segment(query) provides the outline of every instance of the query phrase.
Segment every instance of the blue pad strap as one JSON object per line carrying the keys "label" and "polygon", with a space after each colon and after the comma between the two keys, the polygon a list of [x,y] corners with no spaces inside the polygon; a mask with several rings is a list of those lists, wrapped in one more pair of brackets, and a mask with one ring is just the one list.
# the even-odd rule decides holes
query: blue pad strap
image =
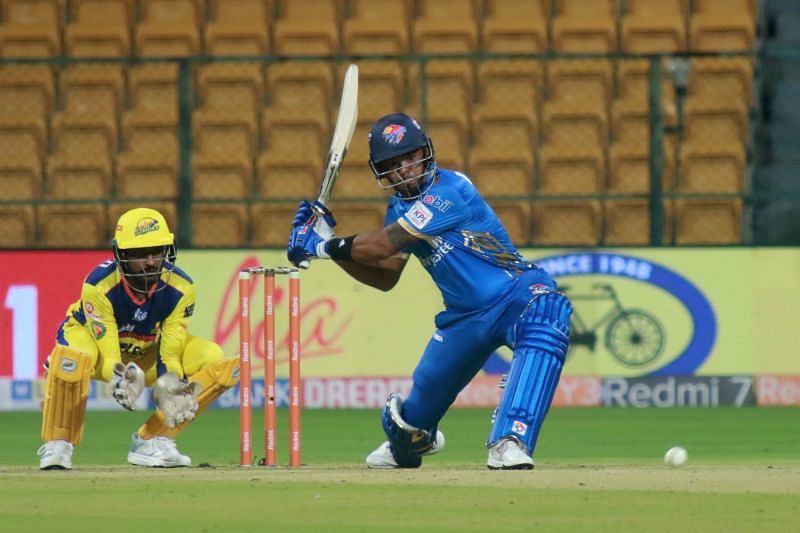
{"label": "blue pad strap", "polygon": [[488,443],[490,445],[507,436],[513,436],[523,443],[531,455],[545,416],[550,407],[565,359],[569,340],[569,321],[572,310],[569,300],[561,293],[545,293],[533,300],[523,314],[517,328],[517,337],[511,367],[502,400],[498,409]]}
{"label": "blue pad strap", "polygon": [[437,428],[426,430],[414,427],[405,422],[401,415],[402,398],[398,394],[392,393],[387,400],[382,416],[382,424],[389,441],[392,454],[399,467],[404,468],[418,468],[421,464],[421,456],[430,450],[436,442]]}

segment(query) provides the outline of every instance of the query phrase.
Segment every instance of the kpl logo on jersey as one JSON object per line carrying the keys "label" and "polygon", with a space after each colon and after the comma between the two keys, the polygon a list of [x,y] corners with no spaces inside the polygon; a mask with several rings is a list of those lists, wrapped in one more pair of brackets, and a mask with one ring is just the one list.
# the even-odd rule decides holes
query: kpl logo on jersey
{"label": "kpl logo on jersey", "polygon": [[422,199],[423,203],[430,206],[435,208],[441,212],[446,212],[453,204],[450,200],[442,199],[439,195],[427,194]]}

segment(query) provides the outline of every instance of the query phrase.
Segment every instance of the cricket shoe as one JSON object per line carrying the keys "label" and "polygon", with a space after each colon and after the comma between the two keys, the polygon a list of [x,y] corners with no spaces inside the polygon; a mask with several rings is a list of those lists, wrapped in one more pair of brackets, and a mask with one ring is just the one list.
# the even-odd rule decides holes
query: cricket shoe
{"label": "cricket shoe", "polygon": [[191,458],[180,453],[174,441],[166,437],[160,436],[150,439],[142,439],[135,431],[132,436],[132,440],[127,459],[130,464],[141,466],[156,467],[166,467],[164,468],[191,466]]}
{"label": "cricket shoe", "polygon": [[[368,468],[377,469],[385,469],[400,468],[392,454],[389,441],[386,441],[367,456],[366,461]],[[432,447],[426,452],[421,455],[423,456],[434,455],[443,449],[445,445],[445,439],[444,435],[441,431],[437,430],[437,434],[436,439]]]}
{"label": "cricket shoe", "polygon": [[45,470],[70,470],[72,467],[72,458],[73,446],[70,442],[63,440],[53,440],[47,442],[40,447],[37,452],[40,458],[40,469]]}
{"label": "cricket shoe", "polygon": [[534,464],[532,459],[527,453],[523,445],[517,439],[510,437],[506,437],[494,443],[489,449],[487,467],[494,470],[529,470],[534,468]]}

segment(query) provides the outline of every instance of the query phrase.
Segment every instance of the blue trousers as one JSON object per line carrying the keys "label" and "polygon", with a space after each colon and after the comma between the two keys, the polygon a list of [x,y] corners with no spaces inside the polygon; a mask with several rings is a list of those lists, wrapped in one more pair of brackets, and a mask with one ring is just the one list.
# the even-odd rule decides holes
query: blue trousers
{"label": "blue trousers", "polygon": [[413,385],[409,396],[403,404],[402,415],[405,421],[418,428],[431,429],[437,425],[462,389],[466,387],[496,349],[504,345],[513,349],[516,327],[522,313],[532,297],[531,285],[544,284],[551,290],[556,290],[556,283],[544,270],[536,269],[525,272],[519,276],[513,289],[486,308],[466,313],[445,310],[437,315],[435,321],[436,329],[413,373]]}

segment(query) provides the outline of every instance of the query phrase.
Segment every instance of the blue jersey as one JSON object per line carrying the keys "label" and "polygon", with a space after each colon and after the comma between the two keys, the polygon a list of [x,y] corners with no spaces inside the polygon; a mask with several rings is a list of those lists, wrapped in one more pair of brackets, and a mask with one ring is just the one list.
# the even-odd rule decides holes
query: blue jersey
{"label": "blue jersey", "polygon": [[414,254],[429,273],[442,293],[446,309],[462,312],[484,308],[513,289],[516,280],[521,272],[537,268],[519,254],[497,216],[468,178],[462,173],[438,168],[433,185],[419,199],[407,200],[394,196],[389,200],[386,218],[387,225],[395,221],[419,240],[403,252]]}

